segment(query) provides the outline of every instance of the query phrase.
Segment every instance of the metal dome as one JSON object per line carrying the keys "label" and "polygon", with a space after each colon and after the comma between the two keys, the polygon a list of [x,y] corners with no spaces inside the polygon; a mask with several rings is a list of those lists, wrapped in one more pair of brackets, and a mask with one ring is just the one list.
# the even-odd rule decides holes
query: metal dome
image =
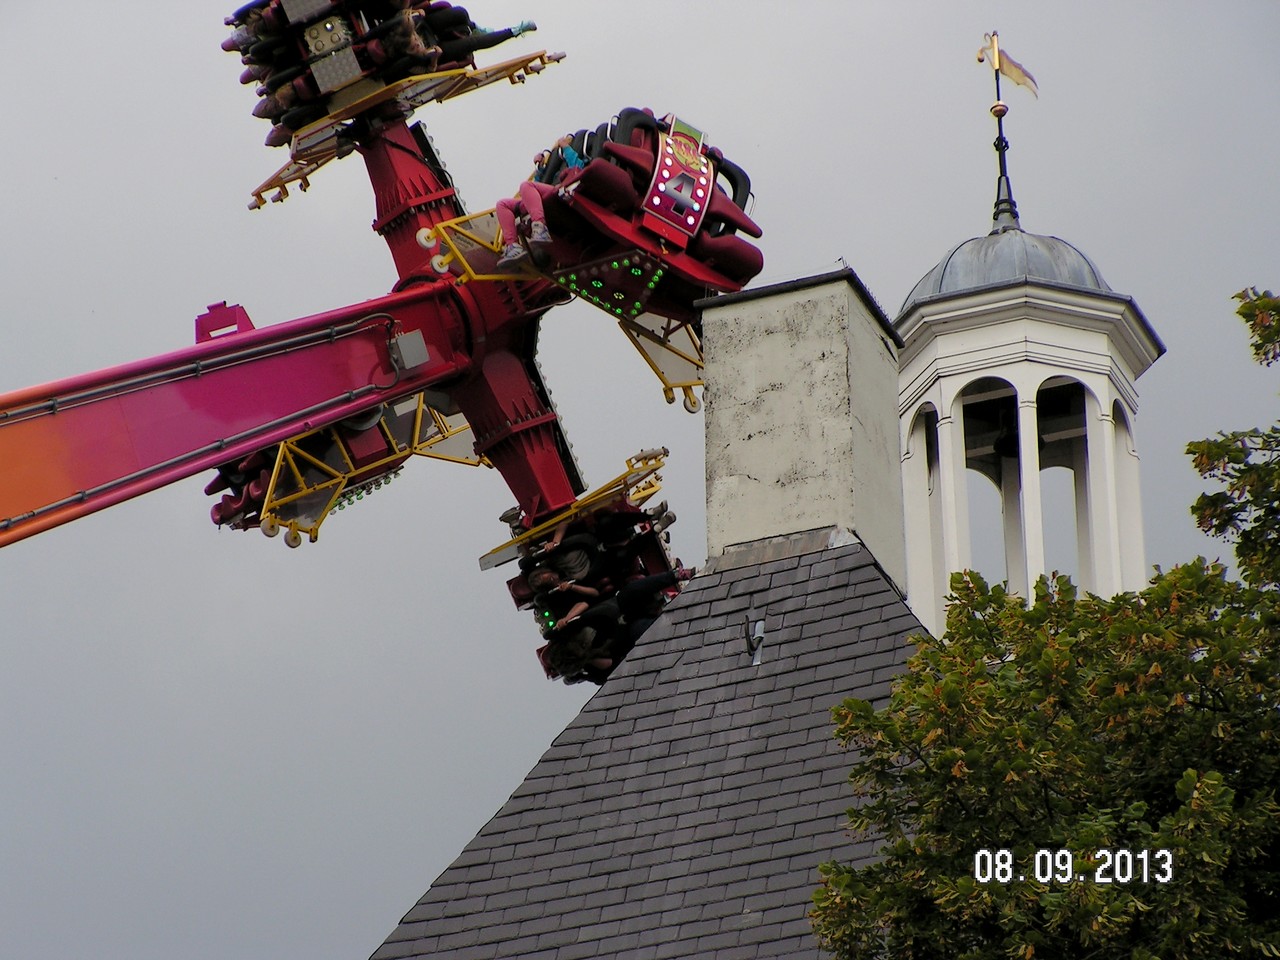
{"label": "metal dome", "polygon": [[1028,233],[1021,228],[1007,175],[1002,174],[998,180],[993,230],[988,235],[967,240],[954,247],[913,288],[899,311],[900,318],[918,301],[940,295],[961,293],[987,286],[1013,282],[1043,281],[1092,291],[1113,292],[1091,260],[1075,246],[1059,238]]}
{"label": "metal dome", "polygon": [[919,300],[943,294],[958,293],[990,285],[1019,280],[1038,280],[1096,291],[1112,292],[1095,265],[1077,248],[1060,238],[1027,233],[1015,228],[967,240],[955,247],[917,283],[902,305],[900,316]]}

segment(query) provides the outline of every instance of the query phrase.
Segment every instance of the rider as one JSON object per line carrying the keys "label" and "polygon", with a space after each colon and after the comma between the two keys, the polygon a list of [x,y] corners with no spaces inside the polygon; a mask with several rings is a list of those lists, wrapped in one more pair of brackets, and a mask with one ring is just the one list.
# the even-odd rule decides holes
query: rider
{"label": "rider", "polygon": [[599,588],[565,578],[550,566],[537,566],[526,575],[526,582],[535,593],[534,606],[555,618],[548,628],[548,632],[557,631],[589,609],[603,594]]}
{"label": "rider", "polygon": [[546,226],[543,199],[554,192],[556,183],[571,170],[582,168],[587,162],[571,146],[573,134],[565,134],[548,150],[541,151],[533,157],[535,169],[530,178],[520,184],[517,197],[504,198],[498,201],[495,211],[505,245],[501,256],[496,263],[497,269],[504,270],[520,262],[528,256],[528,251],[518,240],[516,221],[518,216],[527,214],[531,221],[529,244],[549,245],[552,241]]}

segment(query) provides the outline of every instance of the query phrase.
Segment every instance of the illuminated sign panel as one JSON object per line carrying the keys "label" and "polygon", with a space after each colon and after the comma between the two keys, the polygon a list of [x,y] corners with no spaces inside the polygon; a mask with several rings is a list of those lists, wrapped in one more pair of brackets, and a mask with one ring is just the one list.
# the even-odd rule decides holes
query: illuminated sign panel
{"label": "illuminated sign panel", "polygon": [[703,135],[699,130],[673,117],[669,121],[669,132],[659,136],[658,159],[650,186],[645,198],[643,225],[658,235],[682,248],[698,232],[707,209],[709,193],[715,181],[713,162],[701,152]]}

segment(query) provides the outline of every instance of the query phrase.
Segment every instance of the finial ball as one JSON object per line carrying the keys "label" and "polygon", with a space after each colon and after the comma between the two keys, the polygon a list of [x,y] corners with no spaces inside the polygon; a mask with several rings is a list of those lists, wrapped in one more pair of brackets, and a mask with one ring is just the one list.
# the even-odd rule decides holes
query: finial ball
{"label": "finial ball", "polygon": [[990,112],[995,118],[1000,119],[1004,117],[1008,111],[1008,105],[1002,101],[998,100],[990,107]]}

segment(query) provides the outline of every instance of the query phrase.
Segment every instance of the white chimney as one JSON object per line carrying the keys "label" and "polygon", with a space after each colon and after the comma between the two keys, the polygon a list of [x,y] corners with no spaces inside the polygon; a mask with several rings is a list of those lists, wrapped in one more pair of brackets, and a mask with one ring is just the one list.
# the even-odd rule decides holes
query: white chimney
{"label": "white chimney", "polygon": [[852,270],[839,271],[701,301],[704,355],[707,515],[707,556],[713,558],[732,545],[820,528],[837,527],[855,534],[899,588],[907,586],[898,409],[898,337],[887,317]]}

